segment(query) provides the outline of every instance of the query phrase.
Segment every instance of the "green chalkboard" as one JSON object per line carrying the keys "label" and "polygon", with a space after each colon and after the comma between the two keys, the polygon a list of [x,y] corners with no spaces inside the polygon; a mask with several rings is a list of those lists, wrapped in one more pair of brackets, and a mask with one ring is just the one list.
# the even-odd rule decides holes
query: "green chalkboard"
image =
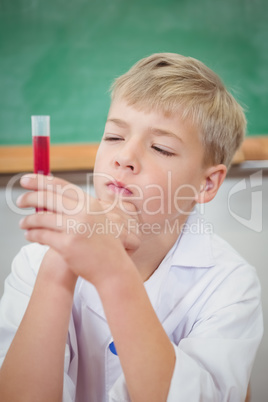
{"label": "green chalkboard", "polygon": [[0,0],[0,144],[31,144],[30,115],[47,114],[51,116],[51,134],[53,143],[80,142],[99,142],[109,106],[108,89],[114,77],[124,72],[137,60],[152,53],[166,51],[179,53],[200,59],[217,72],[241,103],[247,108],[248,135],[268,134],[268,0],[80,0]]}

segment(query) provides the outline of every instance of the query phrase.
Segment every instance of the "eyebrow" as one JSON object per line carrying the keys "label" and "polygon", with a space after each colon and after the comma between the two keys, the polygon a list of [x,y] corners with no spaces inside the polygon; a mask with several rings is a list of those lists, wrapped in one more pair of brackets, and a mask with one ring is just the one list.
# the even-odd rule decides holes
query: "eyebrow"
{"label": "eyebrow", "polygon": [[111,118],[107,119],[106,123],[109,123],[110,122],[115,124],[120,127],[124,128],[129,126],[128,123],[120,119],[114,118]]}
{"label": "eyebrow", "polygon": [[[159,128],[151,127],[150,126],[149,131],[150,133],[156,136],[167,136],[175,139],[181,141],[179,142],[183,142],[183,140],[176,134],[171,131],[167,130],[163,130]],[[107,123],[109,123],[110,122],[115,124],[120,127],[125,128],[129,127],[129,125],[126,121],[116,118],[111,118],[107,119]]]}
{"label": "eyebrow", "polygon": [[163,130],[158,128],[151,127],[150,130],[150,131],[153,135],[160,136],[167,136],[173,138],[182,142],[184,141],[176,134],[171,131],[167,130]]}

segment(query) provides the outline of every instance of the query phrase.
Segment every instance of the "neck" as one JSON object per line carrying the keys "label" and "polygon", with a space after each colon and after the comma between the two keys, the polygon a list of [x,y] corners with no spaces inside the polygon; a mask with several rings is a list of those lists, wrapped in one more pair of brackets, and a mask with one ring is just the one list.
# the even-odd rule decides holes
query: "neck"
{"label": "neck", "polygon": [[[158,267],[168,252],[172,247],[176,241],[180,233],[179,229],[172,232],[171,230],[164,230],[160,233],[154,234],[153,233],[147,234],[142,235],[140,247],[131,255],[131,257],[141,275],[143,281],[146,281],[153,273]],[[173,227],[179,228],[179,225]]]}

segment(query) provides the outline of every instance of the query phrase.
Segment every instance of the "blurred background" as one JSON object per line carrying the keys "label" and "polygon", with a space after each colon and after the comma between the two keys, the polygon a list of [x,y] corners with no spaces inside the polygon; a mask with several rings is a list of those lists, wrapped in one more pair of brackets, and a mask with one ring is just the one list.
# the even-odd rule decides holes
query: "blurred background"
{"label": "blurred background", "polygon": [[[0,149],[11,145],[18,146],[31,145],[30,115],[51,115],[51,144],[85,144],[98,143],[101,137],[109,106],[109,88],[114,78],[120,75],[141,58],[156,52],[175,52],[200,59],[220,75],[226,85],[245,109],[248,122],[247,137],[268,136],[268,4],[267,0],[136,0],[132,2],[125,0],[45,0],[0,0]],[[264,160],[233,165],[224,184],[216,198],[204,208],[204,216],[213,226],[213,230],[228,241],[255,267],[261,280],[264,314],[265,334],[258,353],[251,379],[252,402],[266,402],[268,393],[267,375],[268,369],[268,337],[266,331],[268,319],[268,276],[267,271],[268,249],[267,245],[268,231],[267,207],[268,203],[268,162]],[[4,281],[10,270],[12,260],[22,245],[27,244],[17,225],[21,215],[14,205],[15,200],[21,192],[16,174],[0,173],[0,298],[4,289]],[[54,173],[81,186],[86,189],[86,171],[67,171]]]}
{"label": "blurred background", "polygon": [[138,60],[155,52],[174,52],[200,59],[221,76],[227,86],[247,110],[248,135],[267,134],[268,84],[268,2],[264,0],[134,0],[75,0],[0,0],[0,119],[0,144],[27,144],[31,143],[30,128],[30,115],[51,115],[52,143],[99,141],[109,106],[108,90],[113,79],[123,73]]}

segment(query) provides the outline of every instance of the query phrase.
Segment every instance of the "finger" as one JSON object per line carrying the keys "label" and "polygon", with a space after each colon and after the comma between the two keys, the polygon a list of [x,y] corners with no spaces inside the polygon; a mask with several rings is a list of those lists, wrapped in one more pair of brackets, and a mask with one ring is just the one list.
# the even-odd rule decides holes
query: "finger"
{"label": "finger", "polygon": [[34,229],[30,230],[25,231],[25,238],[30,242],[36,242],[43,245],[47,245],[59,252],[61,252],[60,251],[62,247],[63,234],[58,232],[48,230],[44,229]]}
{"label": "finger", "polygon": [[29,174],[22,176],[20,182],[21,186],[29,190],[40,190],[49,191],[61,194],[71,199],[78,200],[85,195],[84,191],[79,187],[65,180],[61,179],[57,177],[41,175],[42,174]]}
{"label": "finger", "polygon": [[122,243],[125,249],[125,250],[134,252],[136,250],[140,247],[141,243],[141,242],[140,238],[136,235],[132,233],[130,233],[125,237],[123,238]]}
{"label": "finger", "polygon": [[76,214],[80,213],[83,209],[86,201],[84,197],[78,200],[71,199],[62,194],[56,193],[49,191],[35,191],[33,192],[28,192],[21,195],[19,197],[17,200],[17,206],[21,208],[29,208],[29,207],[46,209],[46,210],[60,213],[71,214]]}
{"label": "finger", "polygon": [[65,230],[66,226],[66,218],[63,216],[59,216],[58,214],[36,213],[38,214],[29,215],[20,220],[20,228],[26,230],[39,229],[43,228],[44,229],[48,229],[60,232],[61,231]]}
{"label": "finger", "polygon": [[124,213],[128,215],[135,216],[141,213],[141,211],[137,209],[137,208],[132,202],[126,201],[125,201],[119,197],[116,204],[116,207]]}
{"label": "finger", "polygon": [[137,207],[132,203],[128,201],[129,202],[125,201],[122,201],[122,211],[125,212],[130,215],[136,215],[141,212],[139,211],[138,211]]}

